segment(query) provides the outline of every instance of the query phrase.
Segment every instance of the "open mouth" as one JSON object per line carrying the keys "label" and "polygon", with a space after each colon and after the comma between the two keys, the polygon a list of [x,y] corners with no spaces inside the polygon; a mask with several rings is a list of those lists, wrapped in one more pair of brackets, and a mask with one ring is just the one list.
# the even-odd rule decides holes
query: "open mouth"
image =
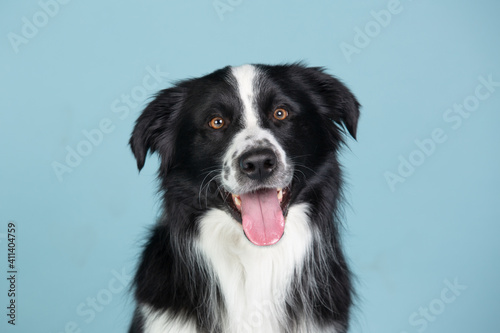
{"label": "open mouth", "polygon": [[276,244],[284,234],[285,220],[288,210],[288,206],[290,199],[290,187],[285,188],[262,188],[248,193],[244,193],[239,195],[226,192],[227,196],[231,195],[231,200],[227,200],[228,205],[231,209],[234,216],[242,222],[243,230],[246,236],[253,244],[261,246]]}

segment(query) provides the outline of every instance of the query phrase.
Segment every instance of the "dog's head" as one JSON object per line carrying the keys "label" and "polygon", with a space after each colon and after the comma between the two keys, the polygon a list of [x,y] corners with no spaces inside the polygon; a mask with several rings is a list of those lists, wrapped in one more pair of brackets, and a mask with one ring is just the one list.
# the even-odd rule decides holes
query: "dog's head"
{"label": "dog's head", "polygon": [[[258,245],[268,245],[276,243],[283,234],[288,207],[312,197],[306,193],[314,190],[313,184],[321,184],[325,173],[338,171],[336,158],[338,147],[343,142],[344,128],[355,138],[360,105],[353,95],[342,83],[319,68],[309,68],[299,64],[275,66],[251,65],[224,68],[203,77],[180,82],[175,87],[161,91],[147,107],[138,119],[130,141],[139,169],[143,167],[148,152],[157,152],[161,158],[160,175],[165,190],[184,182],[184,195],[195,197],[200,206],[224,209],[242,224],[245,234],[250,241]],[[326,175],[328,179],[340,180],[334,177]]]}

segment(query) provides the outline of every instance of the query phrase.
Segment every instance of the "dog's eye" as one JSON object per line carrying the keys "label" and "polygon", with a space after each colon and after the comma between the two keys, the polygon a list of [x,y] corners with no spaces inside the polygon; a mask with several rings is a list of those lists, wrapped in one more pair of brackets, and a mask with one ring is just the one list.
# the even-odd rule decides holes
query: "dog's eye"
{"label": "dog's eye", "polygon": [[288,113],[285,109],[281,108],[279,108],[275,110],[273,115],[275,119],[279,120],[283,120],[287,118],[288,114]]}
{"label": "dog's eye", "polygon": [[224,119],[220,117],[215,117],[209,122],[209,126],[213,128],[214,129],[219,129],[223,127],[225,123]]}

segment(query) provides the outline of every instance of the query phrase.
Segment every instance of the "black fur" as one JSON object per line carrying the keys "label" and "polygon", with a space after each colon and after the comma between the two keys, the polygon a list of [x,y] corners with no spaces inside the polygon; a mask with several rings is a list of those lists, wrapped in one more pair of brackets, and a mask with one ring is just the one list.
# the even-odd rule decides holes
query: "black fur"
{"label": "black fur", "polygon": [[[241,128],[240,120],[242,105],[230,74],[230,68],[226,67],[203,77],[180,82],[173,87],[160,92],[138,118],[130,142],[139,170],[143,167],[148,152],[156,152],[161,158],[159,174],[163,214],[152,231],[144,250],[134,281],[136,301],[160,310],[168,310],[180,317],[196,321],[199,332],[221,332],[222,328],[213,313],[226,311],[220,287],[215,292],[209,288],[210,278],[209,267],[192,256],[192,241],[199,232],[198,220],[209,208],[216,207],[234,214],[223,198],[217,180],[209,182],[208,189],[199,191],[208,172],[223,168],[221,159],[232,138]],[[290,325],[284,328],[284,332],[294,332],[303,315],[313,316],[318,325],[326,327],[336,322],[341,332],[347,331],[353,292],[350,273],[340,245],[338,212],[342,186],[341,168],[338,159],[339,149],[344,142],[345,130],[355,138],[359,112],[359,104],[354,96],[342,83],[319,68],[309,68],[299,64],[273,66],[255,65],[262,74],[257,87],[257,107],[260,113],[262,126],[270,130],[295,164],[289,206],[303,202],[311,204],[310,222],[321,231],[321,239],[315,238],[302,273],[294,277],[293,296],[285,300]],[[227,121],[224,130],[215,131],[206,124],[214,114],[222,115]],[[278,122],[269,115],[277,106],[287,107],[290,114],[287,121]],[[143,319],[137,311],[129,333],[143,332]]]}

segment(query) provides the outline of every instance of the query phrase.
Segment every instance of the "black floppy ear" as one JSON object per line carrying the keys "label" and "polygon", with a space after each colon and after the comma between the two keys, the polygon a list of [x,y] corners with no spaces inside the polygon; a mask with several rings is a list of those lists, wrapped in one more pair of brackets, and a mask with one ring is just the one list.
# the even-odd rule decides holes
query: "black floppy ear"
{"label": "black floppy ear", "polygon": [[328,112],[327,116],[338,124],[342,125],[343,124],[351,136],[356,139],[357,126],[360,113],[359,109],[360,105],[356,98],[348,88],[338,79],[330,75],[325,73],[323,68],[318,67],[308,68],[308,69],[313,71],[315,85],[318,92],[323,99]]}
{"label": "black floppy ear", "polygon": [[175,123],[184,99],[184,91],[179,87],[175,87],[160,91],[155,98],[143,111],[137,120],[129,142],[132,151],[137,161],[137,166],[140,171],[143,168],[148,152],[158,152],[161,158],[162,165],[165,169],[169,167],[174,153],[174,143],[177,133]]}

